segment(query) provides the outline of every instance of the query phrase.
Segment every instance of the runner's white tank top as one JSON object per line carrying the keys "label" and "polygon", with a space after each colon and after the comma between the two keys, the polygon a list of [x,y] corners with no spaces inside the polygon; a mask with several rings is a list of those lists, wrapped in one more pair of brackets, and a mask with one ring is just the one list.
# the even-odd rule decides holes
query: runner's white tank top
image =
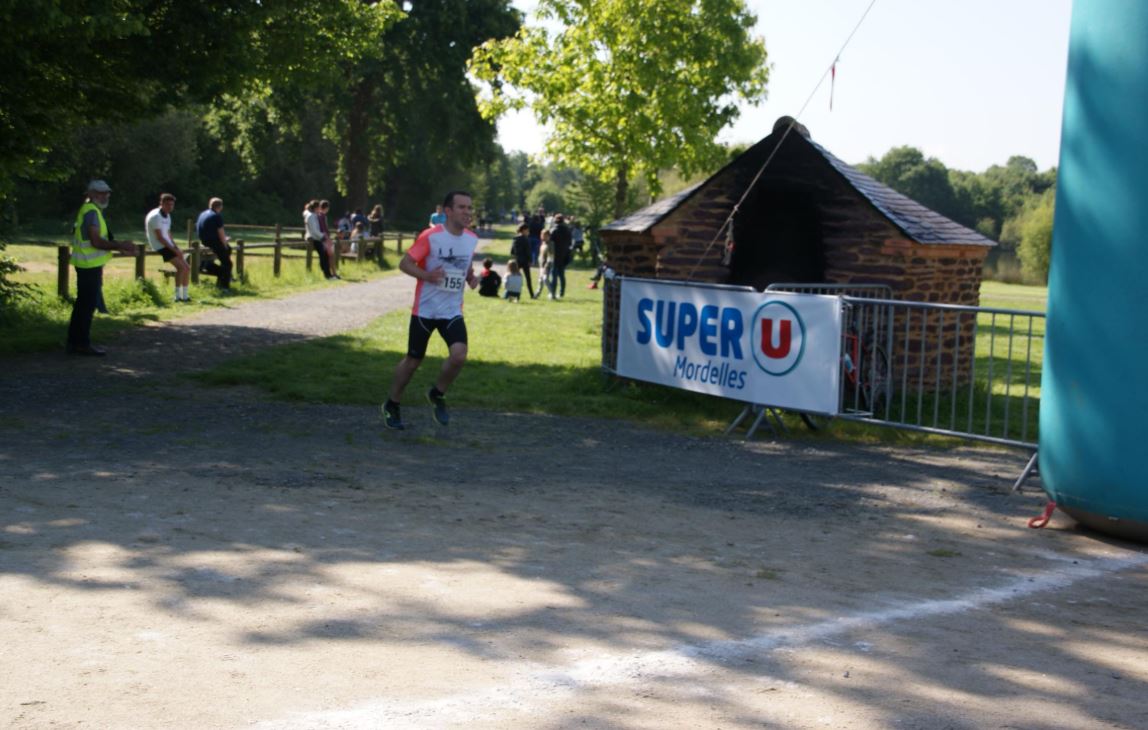
{"label": "runner's white tank top", "polygon": [[442,266],[445,276],[438,285],[420,279],[417,284],[412,315],[433,319],[450,319],[461,315],[467,274],[470,268],[479,237],[467,228],[459,235],[452,234],[442,225],[437,225],[423,231],[407,253],[423,269],[429,272]]}

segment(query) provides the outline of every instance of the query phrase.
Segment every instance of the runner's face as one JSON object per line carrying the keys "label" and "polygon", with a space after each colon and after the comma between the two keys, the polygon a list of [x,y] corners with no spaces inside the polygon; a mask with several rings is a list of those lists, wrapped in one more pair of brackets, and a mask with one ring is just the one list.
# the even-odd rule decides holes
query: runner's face
{"label": "runner's face", "polygon": [[470,197],[463,195],[455,195],[451,206],[444,209],[449,223],[456,227],[465,228],[471,224],[472,218],[472,201]]}
{"label": "runner's face", "polygon": [[161,207],[162,211],[166,214],[170,214],[174,208],[175,201],[168,200],[161,203]]}

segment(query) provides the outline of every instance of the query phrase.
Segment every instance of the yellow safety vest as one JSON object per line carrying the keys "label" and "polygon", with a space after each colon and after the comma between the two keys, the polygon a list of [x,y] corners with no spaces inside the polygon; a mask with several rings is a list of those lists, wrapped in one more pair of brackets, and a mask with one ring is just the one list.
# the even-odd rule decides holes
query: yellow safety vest
{"label": "yellow safety vest", "polygon": [[79,209],[74,226],[74,235],[71,256],[72,262],[76,268],[95,268],[103,266],[113,257],[114,252],[94,247],[88,237],[87,231],[83,229],[83,219],[89,211],[96,211],[99,224],[99,236],[106,240],[108,235],[107,224],[101,209],[89,200]]}

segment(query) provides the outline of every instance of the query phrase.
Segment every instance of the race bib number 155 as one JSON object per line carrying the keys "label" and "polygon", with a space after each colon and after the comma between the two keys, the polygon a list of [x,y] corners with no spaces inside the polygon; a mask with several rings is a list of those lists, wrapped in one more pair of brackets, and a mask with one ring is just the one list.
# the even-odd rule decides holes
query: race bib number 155
{"label": "race bib number 155", "polygon": [[455,291],[460,291],[464,289],[466,275],[466,271],[449,270],[445,270],[445,275],[440,285],[445,289]]}

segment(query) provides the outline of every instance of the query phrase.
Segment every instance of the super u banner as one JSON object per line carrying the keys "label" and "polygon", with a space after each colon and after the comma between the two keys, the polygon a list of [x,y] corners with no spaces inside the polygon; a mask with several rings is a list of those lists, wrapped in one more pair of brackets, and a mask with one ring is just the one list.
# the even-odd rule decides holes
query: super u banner
{"label": "super u banner", "polygon": [[842,317],[839,298],[830,296],[776,292],[757,292],[750,289],[623,278],[621,282],[617,373],[626,377],[757,404],[832,415],[838,410],[841,358]]}

